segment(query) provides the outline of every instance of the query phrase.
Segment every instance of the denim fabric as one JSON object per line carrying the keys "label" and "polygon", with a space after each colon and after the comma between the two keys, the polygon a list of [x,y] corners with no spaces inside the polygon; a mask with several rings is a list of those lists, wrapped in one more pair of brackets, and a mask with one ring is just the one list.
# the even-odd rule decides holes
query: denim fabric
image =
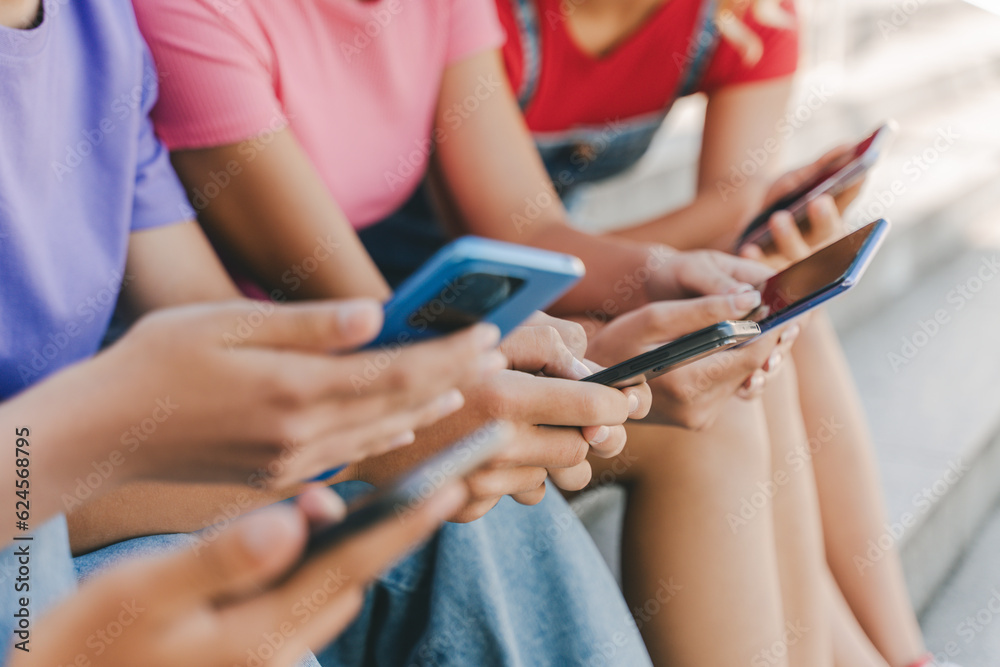
{"label": "denim fabric", "polygon": [[[523,507],[506,498],[484,518],[469,524],[446,524],[436,537],[385,573],[369,591],[362,613],[337,641],[317,656],[322,667],[358,666],[427,667],[586,665],[640,667],[650,663],[639,633],[614,580],[580,522],[556,490],[550,489],[544,501],[535,507]],[[190,545],[194,539],[191,535],[162,535],[126,541],[76,559],[77,568],[83,580],[121,561]],[[347,482],[334,487],[348,501],[371,488],[362,482]],[[301,665],[316,667],[317,661],[310,655]]]}
{"label": "denim fabric", "polygon": [[[100,574],[104,571],[137,558],[161,555],[169,552],[192,547],[197,543],[197,538],[190,534],[166,534],[137,538],[114,544],[94,552],[73,559],[77,575],[82,582]],[[251,659],[251,655],[257,656],[266,654],[268,647],[262,642],[261,646],[249,648],[245,662],[236,664],[261,664]],[[307,654],[300,661],[296,667],[320,667],[313,654]]]}
{"label": "denim fabric", "polygon": [[[563,666],[618,666],[639,667],[650,664],[645,647],[613,577],[581,523],[555,488],[549,488],[544,501],[535,507],[524,507],[506,497],[484,518],[468,524],[446,524],[433,540],[397,565],[369,590],[362,614],[331,647],[316,656],[324,667],[374,667]],[[359,483],[339,484],[337,491],[349,499],[358,493]]]}
{"label": "denim fabric", "polygon": [[[44,524],[31,534],[33,540],[17,542],[0,553],[0,630],[3,634],[4,647],[0,654],[0,664],[6,664],[8,651],[20,638],[14,637],[13,632],[19,628],[14,615],[20,607],[18,601],[20,597],[27,597],[30,601],[28,605],[31,625],[30,648],[34,642],[50,642],[53,638],[39,637],[35,628],[40,617],[46,610],[73,592],[76,586],[65,518],[60,515]],[[15,591],[16,579],[20,576],[18,550],[26,545],[30,555],[29,591]]]}

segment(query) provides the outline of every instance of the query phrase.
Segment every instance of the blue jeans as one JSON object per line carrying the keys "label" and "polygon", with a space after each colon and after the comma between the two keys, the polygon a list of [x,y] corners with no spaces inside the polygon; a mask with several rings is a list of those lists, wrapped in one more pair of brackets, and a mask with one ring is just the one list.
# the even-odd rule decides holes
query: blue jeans
{"label": "blue jeans", "polygon": [[[29,649],[37,642],[47,642],[57,640],[52,637],[39,636],[36,628],[40,616],[52,606],[76,590],[76,584],[65,519],[61,515],[44,524],[32,533],[32,541],[18,541],[0,553],[0,630],[3,634],[3,648],[0,652],[0,664],[6,664],[9,652],[15,643],[22,640],[13,634],[18,628],[18,619],[13,615],[20,610],[19,598],[27,596],[31,627]],[[29,582],[18,582],[17,578],[22,576],[19,550],[22,554],[26,547],[28,552]],[[29,591],[17,591],[14,586],[26,583],[31,587]]]}
{"label": "blue jeans", "polygon": [[[369,591],[361,614],[332,645],[316,656],[323,667],[358,666],[415,667],[520,666],[641,666],[650,664],[640,635],[613,578],[586,531],[558,492],[551,487],[544,501],[535,507],[524,507],[507,498],[483,518],[468,524],[447,524],[430,542],[389,570]],[[82,577],[126,557],[187,542],[189,536],[159,536],[132,540],[76,559]],[[337,485],[336,490],[349,500],[370,487],[357,481]]]}

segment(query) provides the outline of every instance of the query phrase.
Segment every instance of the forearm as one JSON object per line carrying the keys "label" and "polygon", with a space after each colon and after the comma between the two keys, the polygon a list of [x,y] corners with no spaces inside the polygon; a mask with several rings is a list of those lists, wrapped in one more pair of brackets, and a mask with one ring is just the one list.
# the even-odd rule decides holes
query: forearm
{"label": "forearm", "polygon": [[635,241],[664,243],[679,250],[714,249],[726,251],[731,249],[743,225],[761,208],[767,183],[760,178],[760,182],[746,183],[740,190],[725,197],[709,188],[700,192],[690,204],[647,221],[611,232],[615,236]]}
{"label": "forearm", "polygon": [[135,482],[120,487],[112,492],[74,508],[67,516],[72,552],[77,555],[128,539],[149,535],[193,532],[212,526],[221,530],[238,516],[293,495],[299,489],[267,490],[244,485],[224,485]]}
{"label": "forearm", "polygon": [[[293,300],[366,296],[385,300],[390,290],[343,213],[296,139],[288,129],[276,134],[266,153],[243,165],[240,175],[199,213],[199,219],[209,235],[235,267],[246,273],[278,300]],[[179,175],[189,189],[198,190],[210,181],[210,175],[230,162],[243,159],[235,145],[200,150],[176,152],[172,158]]]}
{"label": "forearm", "polygon": [[[100,410],[82,410],[80,395],[74,396],[73,389],[46,381],[0,405],[0,442],[7,458],[0,466],[0,487],[10,500],[10,508],[26,512],[24,520],[29,530],[36,528],[56,515],[65,512],[68,499],[72,498],[78,485],[83,484],[89,494],[96,496],[108,491],[120,481],[118,474],[100,475],[98,485],[83,480],[99,466],[101,470],[116,469],[115,463],[109,461],[113,440],[107,428],[107,420]],[[14,536],[24,534],[16,522],[20,517],[11,516],[1,529],[3,545],[8,544]],[[25,504],[15,508],[15,501],[20,501]],[[86,420],[88,412],[94,421]]]}

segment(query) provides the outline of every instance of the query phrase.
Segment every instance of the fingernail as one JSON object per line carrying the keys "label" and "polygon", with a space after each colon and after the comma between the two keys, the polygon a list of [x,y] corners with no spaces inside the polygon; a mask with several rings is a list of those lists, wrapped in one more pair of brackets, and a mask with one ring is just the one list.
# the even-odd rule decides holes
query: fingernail
{"label": "fingernail", "polygon": [[783,358],[781,353],[775,350],[769,357],[763,369],[767,372],[769,372],[777,368],[781,362]]}
{"label": "fingernail", "polygon": [[779,344],[787,344],[793,342],[798,336],[801,330],[799,325],[795,324],[783,332],[779,338]]}
{"label": "fingernail", "polygon": [[437,407],[440,415],[443,416],[453,413],[461,408],[464,404],[464,397],[458,389],[453,389],[448,392],[437,399]]}
{"label": "fingernail", "polygon": [[594,445],[598,445],[604,442],[608,437],[610,433],[610,429],[606,426],[601,426],[590,441],[589,444]]}
{"label": "fingernail", "polygon": [[762,302],[762,297],[759,291],[755,290],[754,291],[742,293],[737,295],[732,298],[733,308],[738,312],[748,312],[758,307]]}
{"label": "fingernail", "polygon": [[409,430],[400,434],[388,444],[388,448],[394,449],[412,444],[415,440],[415,434],[413,430]]}
{"label": "fingernail", "polygon": [[729,294],[733,295],[745,293],[750,292],[756,289],[755,287],[746,283],[737,283],[727,290],[726,290],[725,294]]}
{"label": "fingernail", "polygon": [[496,325],[489,323],[479,323],[475,329],[475,341],[480,347],[480,349],[488,349],[496,346],[500,340],[500,330]]}
{"label": "fingernail", "polygon": [[375,301],[370,299],[357,299],[340,303],[337,310],[337,315],[341,330],[347,332],[359,328],[365,327],[375,318],[381,317],[382,306]]}
{"label": "fingernail", "polygon": [[580,360],[575,358],[572,366],[574,373],[578,376],[577,379],[580,379],[588,376],[592,374],[591,370]]}
{"label": "fingernail", "polygon": [[295,510],[289,507],[279,506],[246,518],[240,523],[240,539],[247,551],[256,558],[262,560],[268,557],[274,550],[274,545],[293,540],[296,536],[300,528]]}
{"label": "fingernail", "polygon": [[633,393],[628,395],[628,414],[633,414],[639,409],[640,405],[640,401],[638,396]]}

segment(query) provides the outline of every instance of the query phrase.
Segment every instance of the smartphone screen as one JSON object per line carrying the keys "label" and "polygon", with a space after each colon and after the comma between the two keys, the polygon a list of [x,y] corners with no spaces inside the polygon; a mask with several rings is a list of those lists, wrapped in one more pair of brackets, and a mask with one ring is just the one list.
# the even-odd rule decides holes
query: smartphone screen
{"label": "smartphone screen", "polygon": [[[789,210],[794,214],[800,225],[804,224],[805,208],[805,198],[812,193],[815,197],[827,192],[836,196],[844,188],[848,187],[859,179],[877,158],[877,152],[882,150],[885,144],[894,133],[896,125],[891,119],[853,147],[854,148],[825,166],[821,172],[799,187],[768,206],[749,223],[737,243],[737,249],[749,242],[767,246],[771,241],[769,232],[766,227],[772,215],[779,210]],[[868,152],[875,150],[866,163],[864,159]],[[883,145],[875,148],[876,141]]]}
{"label": "smartphone screen", "polygon": [[762,297],[762,304],[748,315],[747,319],[757,322],[763,331],[790,318],[785,316],[792,310],[798,308],[797,315],[827,299],[818,298],[827,293],[828,298],[850,286],[861,274],[888,228],[888,223],[880,219],[823,248],[807,258],[774,275],[758,288]]}

